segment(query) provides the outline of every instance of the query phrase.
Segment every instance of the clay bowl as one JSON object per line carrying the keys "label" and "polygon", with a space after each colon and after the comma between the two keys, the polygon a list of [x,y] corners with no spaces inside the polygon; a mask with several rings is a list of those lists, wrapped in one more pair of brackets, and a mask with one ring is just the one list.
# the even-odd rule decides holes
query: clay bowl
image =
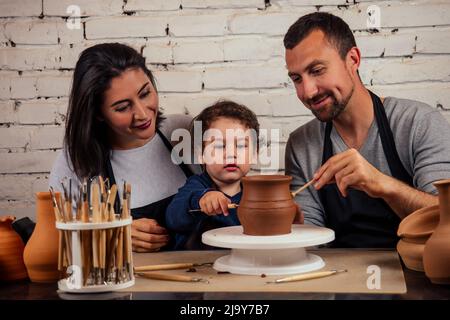
{"label": "clay bowl", "polygon": [[242,178],[243,190],[243,194],[238,209],[238,217],[243,227],[244,234],[249,235],[263,236],[289,234],[291,232],[292,224],[296,215],[297,207],[292,198],[289,187],[292,177],[283,175],[259,175],[246,177]]}
{"label": "clay bowl", "polygon": [[420,209],[412,213],[402,220],[397,231],[397,235],[401,238],[397,245],[397,250],[407,268],[417,271],[424,271],[423,262],[423,255],[425,244],[439,223],[439,205],[435,205]]}

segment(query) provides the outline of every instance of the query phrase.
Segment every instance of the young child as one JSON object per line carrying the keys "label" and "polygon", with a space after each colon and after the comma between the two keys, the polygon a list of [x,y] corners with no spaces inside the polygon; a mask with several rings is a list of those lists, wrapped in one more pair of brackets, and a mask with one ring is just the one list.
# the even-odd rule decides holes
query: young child
{"label": "young child", "polygon": [[[251,162],[256,153],[259,130],[259,125],[256,115],[246,107],[231,101],[220,101],[205,109],[193,120],[201,123],[202,142],[200,146],[193,146],[199,152],[203,169],[203,173],[189,178],[183,187],[181,187],[166,210],[166,219],[167,227],[175,232],[175,250],[186,249],[190,250],[208,248],[201,241],[202,232],[215,228],[239,225],[236,209],[228,206],[240,202],[242,191],[241,179],[249,172]],[[194,124],[191,128],[191,137],[194,137]]]}

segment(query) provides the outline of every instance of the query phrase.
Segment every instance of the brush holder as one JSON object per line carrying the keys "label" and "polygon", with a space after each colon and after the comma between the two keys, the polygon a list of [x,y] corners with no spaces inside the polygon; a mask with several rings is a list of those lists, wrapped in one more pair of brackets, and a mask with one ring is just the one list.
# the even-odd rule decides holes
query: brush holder
{"label": "brush holder", "polygon": [[[58,284],[59,290],[66,292],[79,293],[108,292],[126,288],[134,285],[131,239],[131,229],[132,217],[108,222],[55,222],[60,234],[59,263],[59,269],[69,276],[60,280]],[[64,264],[67,268],[62,267]]]}

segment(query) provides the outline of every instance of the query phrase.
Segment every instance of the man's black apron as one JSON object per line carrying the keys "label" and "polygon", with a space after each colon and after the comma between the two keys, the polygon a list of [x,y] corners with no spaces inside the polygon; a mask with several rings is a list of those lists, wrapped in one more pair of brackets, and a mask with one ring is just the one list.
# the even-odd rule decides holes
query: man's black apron
{"label": "man's black apron", "polygon": [[[319,190],[319,195],[326,214],[326,226],[334,229],[336,239],[330,246],[340,247],[393,248],[398,243],[397,231],[400,219],[382,198],[372,198],[362,191],[349,188],[347,197],[342,196],[336,184],[327,184]],[[413,187],[413,180],[402,164],[398,155],[393,136],[381,99],[370,91],[374,110],[374,114],[376,119],[384,153],[393,177]],[[331,121],[326,124],[322,165],[334,154],[330,137],[332,126]]]}
{"label": "man's black apron", "polygon": [[[165,211],[174,196],[174,195],[165,198],[160,200],[138,208],[132,208],[131,213],[133,220],[144,218],[155,219],[161,226],[166,227]],[[116,183],[113,171],[109,157],[106,162],[107,176],[109,179],[111,185]],[[173,148],[172,144],[168,140],[160,131],[159,129],[156,129],[156,132],[162,140],[168,151],[171,153]],[[179,165],[186,177],[189,178],[193,173],[185,163],[181,162]],[[120,212],[120,198],[118,195],[114,204],[115,212]],[[171,248],[173,244],[173,237],[171,234],[171,241],[164,248]]]}

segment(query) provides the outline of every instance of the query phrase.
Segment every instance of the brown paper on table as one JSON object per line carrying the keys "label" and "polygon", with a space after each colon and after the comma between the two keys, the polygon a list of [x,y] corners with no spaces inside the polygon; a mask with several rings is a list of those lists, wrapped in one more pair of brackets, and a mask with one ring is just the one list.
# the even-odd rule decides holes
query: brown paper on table
{"label": "brown paper on table", "polygon": [[[129,292],[316,292],[339,293],[370,293],[397,294],[406,293],[406,286],[402,269],[398,255],[395,250],[331,249],[321,249],[317,250],[308,250],[308,252],[318,255],[324,259],[326,266],[319,270],[324,271],[335,269],[347,269],[348,272],[317,279],[275,284],[266,284],[267,281],[272,281],[284,277],[284,275],[271,276],[251,275],[240,275],[225,273],[219,273],[211,267],[196,267],[196,272],[187,272],[183,270],[176,270],[158,271],[158,273],[183,275],[207,279],[209,283],[192,282],[192,283],[147,279],[136,277],[136,282],[134,286],[123,290]],[[134,266],[187,262],[200,263],[211,262],[222,256],[229,254],[230,250],[216,250],[212,251],[180,251],[149,253],[134,253]],[[368,273],[368,267],[374,265],[380,267],[380,288],[369,289],[367,284],[370,276],[374,277],[373,273]],[[374,283],[369,280],[370,285]]]}

